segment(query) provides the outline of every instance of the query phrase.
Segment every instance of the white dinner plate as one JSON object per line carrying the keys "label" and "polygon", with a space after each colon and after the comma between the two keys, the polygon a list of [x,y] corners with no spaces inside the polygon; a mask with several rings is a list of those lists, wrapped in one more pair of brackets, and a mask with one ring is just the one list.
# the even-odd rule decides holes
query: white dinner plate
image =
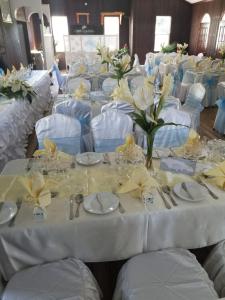
{"label": "white dinner plate", "polygon": [[76,160],[79,164],[87,166],[91,166],[100,163],[102,160],[102,155],[100,153],[90,152],[85,152],[87,153],[77,154],[76,156]]}
{"label": "white dinner plate", "polygon": [[1,225],[8,222],[9,221],[16,215],[17,211],[17,207],[15,203],[10,201],[5,201],[1,209],[0,214],[0,225]]}
{"label": "white dinner plate", "polygon": [[84,205],[84,209],[89,212],[95,214],[101,214],[101,215],[110,213],[114,211],[118,208],[119,202],[119,198],[115,195],[113,193],[107,192],[100,192],[102,193],[97,193],[89,195],[90,196],[85,197],[83,205]]}
{"label": "white dinner plate", "polygon": [[[189,192],[187,193],[184,188],[183,190],[182,183],[176,184],[173,189],[173,192],[181,199],[192,202],[198,202],[203,201],[206,197],[206,188],[196,182],[186,182],[185,184]],[[190,193],[192,196],[192,199],[191,196],[189,194]]]}

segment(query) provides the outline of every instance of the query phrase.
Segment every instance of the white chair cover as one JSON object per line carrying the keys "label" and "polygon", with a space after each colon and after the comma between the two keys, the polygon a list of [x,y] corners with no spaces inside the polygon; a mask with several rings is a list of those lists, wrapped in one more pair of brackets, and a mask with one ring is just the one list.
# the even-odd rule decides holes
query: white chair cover
{"label": "white chair cover", "polygon": [[93,137],[92,137],[90,124],[92,115],[91,112],[91,106],[86,103],[86,101],[84,104],[84,101],[79,101],[69,100],[57,104],[54,109],[56,113],[63,114],[75,119],[79,120],[81,127],[81,153],[84,152],[92,152],[93,150]]}
{"label": "white chair cover", "polygon": [[126,102],[120,101],[112,101],[107,104],[103,106],[102,105],[101,113],[103,113],[109,110],[115,110],[122,113],[129,114],[133,112],[134,112],[134,107],[130,104]]}
{"label": "white chair cover", "polygon": [[56,71],[52,71],[51,86],[50,85],[51,95],[53,99],[57,98],[59,90],[59,86],[57,76]]}
{"label": "white chair cover", "polygon": [[144,86],[144,82],[145,78],[144,76],[138,76],[134,78],[133,78],[130,83],[130,85],[131,93],[134,94],[137,89],[137,88],[142,87]]}
{"label": "white chair cover", "polygon": [[118,146],[123,144],[127,135],[132,133],[133,128],[133,124],[132,120],[129,116],[114,110],[109,110],[92,119],[91,124],[93,134],[95,143],[95,152],[113,152]]}
{"label": "white chair cover", "polygon": [[214,282],[214,287],[220,297],[225,297],[225,241],[222,241],[214,247],[212,251],[210,253],[204,264],[204,268],[208,274],[210,279]]}
{"label": "white chair cover", "polygon": [[91,88],[91,84],[90,83],[87,79],[81,78],[69,78],[67,84],[67,93],[71,93],[70,94],[74,93],[77,88],[79,88],[80,84],[83,83],[87,91],[87,93],[90,93]]}
{"label": "white chair cover", "polygon": [[80,152],[81,125],[79,121],[64,115],[60,114],[54,114],[41,119],[37,122],[35,127],[39,145],[39,149],[43,148],[43,140],[46,138],[53,140],[56,144],[59,150],[69,154],[74,155]]}
{"label": "white chair cover", "polygon": [[2,300],[45,300],[56,299],[91,300],[100,300],[100,290],[96,281],[89,269],[81,261],[74,258],[70,258],[68,259],[32,267],[19,272],[14,275],[7,285],[3,295]]}
{"label": "white chair cover", "polygon": [[103,81],[102,88],[102,89],[106,96],[110,97],[112,94],[114,90],[117,86],[118,84],[116,79],[108,78],[107,78]]}
{"label": "white chair cover", "polygon": [[205,90],[204,86],[200,83],[196,83],[191,86],[188,94],[186,98],[185,103],[182,107],[182,111],[188,112],[191,118],[191,127],[196,130],[198,130],[200,126],[200,116],[201,110],[202,112],[204,108],[202,104],[203,100],[205,96]]}
{"label": "white chair cover", "polygon": [[194,80],[195,82],[194,78],[195,79],[193,75],[193,73],[191,73],[187,71],[186,71],[183,77],[183,79],[181,83],[179,98],[181,102],[184,102],[191,85],[195,83]]}
{"label": "white chair cover", "polygon": [[218,109],[214,125],[214,129],[218,132],[223,135],[225,134],[225,97],[220,97],[216,102]]}
{"label": "white chair cover", "polygon": [[195,258],[189,251],[182,249],[167,249],[169,250],[156,251],[139,255],[131,259],[122,267],[117,280],[117,285],[114,294],[113,300],[166,300],[214,300],[218,298],[212,283],[209,279],[207,274]]}
{"label": "white chair cover", "polygon": [[[164,119],[165,122],[172,122],[176,124],[181,124],[177,126],[171,126],[173,125],[163,127],[158,130],[155,136],[154,143],[154,148],[158,148],[179,147],[185,143],[188,137],[191,123],[191,119],[188,113],[172,108],[167,108],[169,109],[162,110],[160,114],[160,118]],[[143,132],[138,129],[137,128],[136,133],[137,138],[139,146],[143,146],[141,143],[143,139],[144,141],[144,148],[147,148],[146,137]]]}
{"label": "white chair cover", "polygon": [[214,106],[216,104],[217,96],[217,85],[219,81],[220,75],[219,73],[205,73],[202,78],[202,83],[204,86],[206,90],[206,93],[205,98],[203,104],[206,107]]}
{"label": "white chair cover", "polygon": [[106,94],[102,91],[91,91],[90,94],[90,100],[98,102],[102,102],[110,100],[109,99],[109,97],[105,95]]}

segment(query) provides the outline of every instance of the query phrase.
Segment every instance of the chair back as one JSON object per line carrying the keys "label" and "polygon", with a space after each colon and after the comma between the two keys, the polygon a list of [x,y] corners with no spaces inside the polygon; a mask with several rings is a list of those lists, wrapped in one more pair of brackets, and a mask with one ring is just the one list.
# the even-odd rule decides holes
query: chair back
{"label": "chair back", "polygon": [[187,95],[184,106],[189,106],[193,108],[197,108],[202,107],[202,103],[205,96],[205,91],[206,93],[204,86],[200,83],[196,83],[192,85],[191,85],[190,89]]}
{"label": "chair back", "polygon": [[80,84],[83,83],[87,91],[87,93],[89,93],[91,89],[91,85],[89,81],[89,80],[82,78],[69,78],[67,84],[67,92],[72,94],[72,92],[73,94],[78,87],[79,89]]}
{"label": "chair back", "polygon": [[134,112],[134,107],[130,104],[126,102],[120,101],[113,101],[108,103],[103,106],[102,105],[101,113],[103,113],[109,110],[114,110],[118,112],[124,113],[125,114],[129,114],[133,112]]}
{"label": "chair back", "polygon": [[95,152],[113,152],[118,146],[123,144],[127,135],[132,133],[133,129],[133,122],[131,118],[127,115],[114,110],[109,110],[105,112],[92,119],[91,124],[93,134],[95,143]]}
{"label": "chair back", "polygon": [[134,78],[133,78],[130,83],[131,94],[132,93],[133,95],[138,87],[142,87],[144,86],[144,82],[145,78],[144,76],[138,76]]}
{"label": "chair back", "polygon": [[117,80],[115,79],[110,78],[106,78],[103,82],[102,85],[102,89],[106,96],[109,96],[107,97],[111,96],[114,90],[117,86]]}
{"label": "chair back", "polygon": [[81,130],[81,126],[78,120],[65,116],[61,114],[55,114],[48,116],[41,119],[37,122],[35,127],[39,145],[39,149],[43,148],[43,142],[45,138],[49,138],[55,142],[59,150],[69,154],[74,155],[80,152],[80,144]]}

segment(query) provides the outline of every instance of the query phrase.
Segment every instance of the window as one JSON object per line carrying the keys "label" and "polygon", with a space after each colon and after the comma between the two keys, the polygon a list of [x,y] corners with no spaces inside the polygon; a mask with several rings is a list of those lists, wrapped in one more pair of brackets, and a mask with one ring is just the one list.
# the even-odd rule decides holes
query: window
{"label": "window", "polygon": [[66,16],[53,16],[52,19],[53,34],[54,38],[55,46],[55,51],[58,52],[63,52],[65,51],[64,42],[64,35],[68,35],[68,21]]}
{"label": "window", "polygon": [[205,51],[207,46],[208,40],[209,31],[211,19],[209,14],[205,14],[202,19],[200,25],[199,35],[198,42],[198,51]]}
{"label": "window", "polygon": [[105,45],[111,49],[112,50],[118,49],[119,47],[119,40],[120,22],[120,17],[118,16],[104,16],[104,29],[105,41]]}
{"label": "window", "polygon": [[220,49],[220,48],[225,42],[225,13],[221,21],[220,22],[218,33],[217,40],[217,44],[216,48],[219,49]]}
{"label": "window", "polygon": [[154,51],[160,51],[162,45],[168,45],[170,41],[171,23],[171,16],[156,16],[155,34],[155,38]]}

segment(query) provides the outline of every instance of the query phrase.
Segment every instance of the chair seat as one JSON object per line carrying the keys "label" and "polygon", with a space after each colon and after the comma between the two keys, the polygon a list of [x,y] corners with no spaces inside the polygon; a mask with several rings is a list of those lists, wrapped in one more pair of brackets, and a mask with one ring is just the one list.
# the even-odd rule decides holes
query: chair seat
{"label": "chair seat", "polygon": [[100,300],[99,288],[93,276],[87,267],[80,261],[74,258],[70,258],[68,259],[37,266],[21,271],[15,274],[9,282],[4,292],[2,300],[57,300],[67,299],[74,300]]}
{"label": "chair seat", "polygon": [[212,283],[209,279],[207,274],[194,257],[189,251],[182,249],[169,249],[167,250],[157,251],[139,255],[133,258],[125,264],[120,272],[113,300],[182,300],[209,300],[218,299]]}

